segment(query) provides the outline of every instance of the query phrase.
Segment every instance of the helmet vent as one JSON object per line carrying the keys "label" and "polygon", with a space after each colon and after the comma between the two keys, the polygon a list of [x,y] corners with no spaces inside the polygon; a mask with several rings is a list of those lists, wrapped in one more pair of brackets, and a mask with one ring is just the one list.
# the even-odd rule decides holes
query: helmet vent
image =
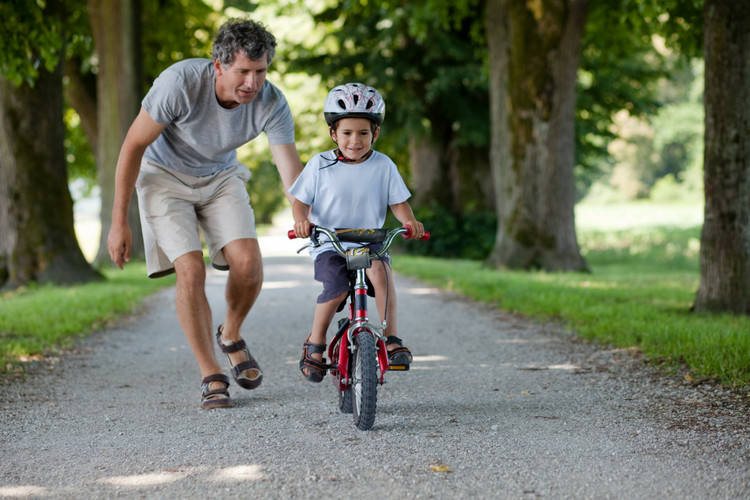
{"label": "helmet vent", "polygon": [[337,102],[340,108],[346,110],[346,106],[343,100],[339,99],[338,102]]}
{"label": "helmet vent", "polygon": [[359,98],[359,96],[358,95],[354,95],[353,98],[354,104],[357,105]]}
{"label": "helmet vent", "polygon": [[373,105],[373,103],[370,99],[370,101],[368,101],[366,105],[366,109],[370,109]]}

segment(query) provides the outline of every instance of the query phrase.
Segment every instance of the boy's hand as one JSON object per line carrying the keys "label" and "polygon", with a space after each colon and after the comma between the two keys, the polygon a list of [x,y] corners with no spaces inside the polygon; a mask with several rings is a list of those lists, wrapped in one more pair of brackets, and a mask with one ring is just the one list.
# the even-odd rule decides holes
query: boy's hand
{"label": "boy's hand", "polygon": [[422,223],[414,219],[403,224],[404,226],[409,225],[412,229],[412,233],[410,239],[421,239],[424,234],[424,227]]}
{"label": "boy's hand", "polygon": [[311,223],[308,219],[302,220],[304,221],[295,222],[294,227],[295,236],[298,238],[306,238],[310,237],[311,233],[310,226],[311,228]]}

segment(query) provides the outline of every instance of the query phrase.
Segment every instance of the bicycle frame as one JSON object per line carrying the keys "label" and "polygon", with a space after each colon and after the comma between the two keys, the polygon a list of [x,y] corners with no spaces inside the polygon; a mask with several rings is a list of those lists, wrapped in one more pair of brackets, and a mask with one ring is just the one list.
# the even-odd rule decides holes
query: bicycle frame
{"label": "bicycle frame", "polygon": [[[353,349],[353,337],[360,334],[370,334],[375,338],[380,372],[379,383],[384,384],[384,373],[390,369],[384,338],[382,332],[386,326],[384,321],[382,327],[378,327],[370,323],[367,312],[367,289],[365,268],[356,269],[356,277],[354,287],[354,294],[349,303],[349,317],[343,322],[334,338],[329,345],[328,355],[332,362],[330,370],[334,386],[341,391],[346,390],[351,383],[350,376],[348,372],[350,353]],[[336,359],[338,364],[334,365]]]}

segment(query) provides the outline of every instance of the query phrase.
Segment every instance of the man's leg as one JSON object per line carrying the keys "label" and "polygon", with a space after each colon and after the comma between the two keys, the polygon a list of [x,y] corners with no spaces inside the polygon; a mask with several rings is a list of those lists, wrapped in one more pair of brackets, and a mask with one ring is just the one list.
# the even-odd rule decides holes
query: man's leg
{"label": "man's leg", "polygon": [[205,266],[201,252],[190,252],[175,259],[174,264],[177,278],[176,285],[176,309],[179,322],[197,361],[200,369],[202,378],[223,372],[215,356],[212,334],[212,324],[211,311],[205,293]]}
{"label": "man's leg", "polygon": [[[261,289],[263,278],[262,261],[257,239],[238,239],[227,244],[223,249],[223,255],[230,268],[225,294],[227,303],[227,310],[222,332],[222,340],[236,342],[241,338],[240,330],[243,322],[256,300]],[[244,350],[229,354],[234,366],[248,359]],[[260,374],[255,370],[246,370],[245,375],[249,378],[254,379]]]}

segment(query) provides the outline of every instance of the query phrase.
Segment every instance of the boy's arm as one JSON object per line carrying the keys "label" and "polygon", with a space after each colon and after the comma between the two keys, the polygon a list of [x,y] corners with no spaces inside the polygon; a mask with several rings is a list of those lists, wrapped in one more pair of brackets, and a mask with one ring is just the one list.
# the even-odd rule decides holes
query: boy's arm
{"label": "boy's arm", "polygon": [[295,235],[299,238],[306,238],[310,236],[310,227],[309,214],[310,206],[296,199],[295,198],[292,207],[294,221],[295,221],[294,227]]}
{"label": "boy's arm", "polygon": [[421,222],[417,221],[409,204],[406,201],[401,203],[392,205],[390,207],[394,215],[404,226],[408,225],[411,226],[413,231],[410,239],[420,239],[424,234],[424,228]]}

